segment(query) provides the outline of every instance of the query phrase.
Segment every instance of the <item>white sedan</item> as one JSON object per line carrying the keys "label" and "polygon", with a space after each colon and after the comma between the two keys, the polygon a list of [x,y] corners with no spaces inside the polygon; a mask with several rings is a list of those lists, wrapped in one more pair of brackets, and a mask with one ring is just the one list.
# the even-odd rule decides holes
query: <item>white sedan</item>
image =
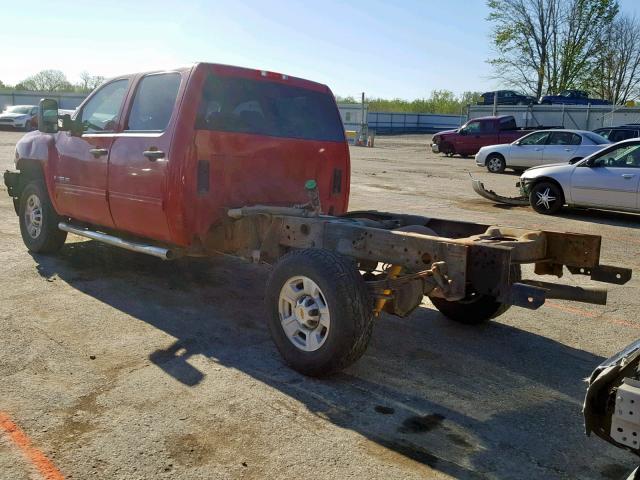
{"label": "white sedan", "polygon": [[635,212],[640,212],[639,194],[640,180],[640,139],[636,138],[613,144],[575,164],[564,164],[534,167],[523,173],[519,183],[522,194],[526,196],[534,210],[543,214],[552,214],[557,212],[563,205]]}
{"label": "white sedan", "polygon": [[511,144],[494,145],[482,147],[475,156],[477,166],[486,167],[490,173],[501,173],[507,168],[522,170],[536,166],[555,163],[563,163],[576,162],[608,145],[610,141],[593,132],[578,130],[556,129],[552,130],[539,130],[522,137]]}

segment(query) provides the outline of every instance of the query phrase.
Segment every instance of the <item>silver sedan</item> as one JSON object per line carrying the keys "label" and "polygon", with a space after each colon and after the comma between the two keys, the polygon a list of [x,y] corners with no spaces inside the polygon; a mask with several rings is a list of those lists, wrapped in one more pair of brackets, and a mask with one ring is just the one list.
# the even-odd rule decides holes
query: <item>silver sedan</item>
{"label": "silver sedan", "polygon": [[528,198],[533,209],[542,214],[554,214],[564,205],[636,212],[640,212],[640,139],[633,139],[617,143],[575,164],[542,166],[529,169],[521,176],[519,184],[523,194]]}
{"label": "silver sedan", "polygon": [[522,170],[536,166],[557,163],[574,163],[608,145],[610,141],[593,132],[578,130],[554,129],[535,131],[509,144],[495,145],[482,147],[475,157],[477,166],[486,167],[490,173],[501,173],[507,168]]}

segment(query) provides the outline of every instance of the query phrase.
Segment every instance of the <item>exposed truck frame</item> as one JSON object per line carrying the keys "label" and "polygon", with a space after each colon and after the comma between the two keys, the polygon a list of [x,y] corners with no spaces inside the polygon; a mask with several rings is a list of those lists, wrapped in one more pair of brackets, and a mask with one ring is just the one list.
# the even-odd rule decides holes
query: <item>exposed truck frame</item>
{"label": "exposed truck frame", "polygon": [[[228,254],[273,265],[265,293],[266,320],[274,342],[288,364],[306,375],[325,375],[341,370],[358,359],[367,348],[376,316],[383,312],[403,317],[415,310],[426,296],[447,318],[467,324],[481,323],[504,313],[511,305],[537,309],[550,297],[602,304],[606,303],[606,290],[522,278],[521,264],[534,264],[534,274],[562,276],[566,270],[599,281],[622,284],[631,278],[631,270],[600,265],[600,236],[523,229],[374,211],[347,212],[350,184],[349,151],[333,95],[327,86],[282,74],[215,64],[197,64],[175,70],[124,75],[108,81],[90,95],[74,114],[59,116],[57,101],[46,98],[40,101],[38,131],[27,134],[16,145],[14,172],[5,172],[4,180],[18,214],[23,242],[32,253],[54,253],[64,246],[68,232],[170,261],[185,256]],[[120,106],[94,115],[113,94]]]}

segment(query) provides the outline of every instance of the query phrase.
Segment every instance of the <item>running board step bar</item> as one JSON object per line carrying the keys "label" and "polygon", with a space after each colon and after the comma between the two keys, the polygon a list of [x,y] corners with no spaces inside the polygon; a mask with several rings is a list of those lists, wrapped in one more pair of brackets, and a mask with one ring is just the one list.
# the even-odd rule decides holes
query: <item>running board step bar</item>
{"label": "running board step bar", "polygon": [[140,243],[127,240],[107,234],[70,225],[61,221],[58,225],[59,229],[73,234],[91,239],[113,246],[140,253],[146,254],[160,258],[164,260],[172,260],[180,256],[180,251],[169,249],[148,244]]}

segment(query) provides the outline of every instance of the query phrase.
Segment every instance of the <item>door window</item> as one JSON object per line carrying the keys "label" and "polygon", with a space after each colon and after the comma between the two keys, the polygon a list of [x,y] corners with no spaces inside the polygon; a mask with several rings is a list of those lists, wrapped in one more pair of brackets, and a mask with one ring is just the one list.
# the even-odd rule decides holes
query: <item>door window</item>
{"label": "door window", "polygon": [[550,136],[548,144],[551,145],[581,145],[581,138],[579,135],[569,132],[552,132]]}
{"label": "door window", "polygon": [[173,112],[182,75],[174,72],[168,73],[148,75],[141,80],[136,92],[126,128],[129,131],[162,131],[166,129]]}
{"label": "door window", "polygon": [[129,79],[121,79],[109,83],[104,86],[95,93],[84,106],[79,117],[84,132],[91,133],[100,133],[113,132],[118,124],[120,110],[128,87]]}
{"label": "door window", "polygon": [[605,153],[593,161],[590,166],[595,167],[622,168],[640,168],[640,144],[636,144],[632,145],[627,145],[616,148]]}
{"label": "door window", "polygon": [[549,132],[535,132],[525,137],[520,140],[520,145],[542,145],[546,144],[546,142],[549,136]]}
{"label": "door window", "polygon": [[612,130],[608,138],[610,141],[614,143],[631,138],[637,137],[636,132],[633,130],[622,129],[624,130]]}
{"label": "door window", "polygon": [[481,126],[481,122],[477,121],[475,122],[471,122],[463,129],[469,134],[475,134],[480,133]]}

